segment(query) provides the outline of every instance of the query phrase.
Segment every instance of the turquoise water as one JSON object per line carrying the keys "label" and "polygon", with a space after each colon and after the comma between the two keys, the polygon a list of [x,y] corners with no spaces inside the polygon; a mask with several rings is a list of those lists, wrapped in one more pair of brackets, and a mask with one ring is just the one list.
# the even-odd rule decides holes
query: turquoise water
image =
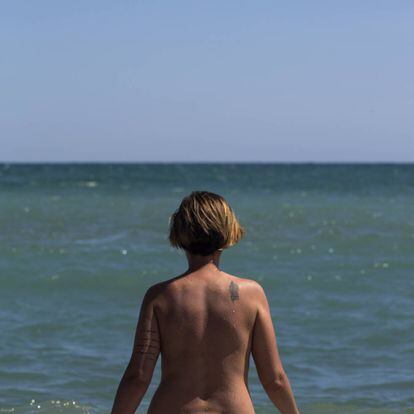
{"label": "turquoise water", "polygon": [[[224,252],[220,264],[224,271],[258,280],[267,291],[282,358],[302,414],[406,414],[414,412],[414,165],[324,165],[172,164],[18,165],[2,164],[0,173],[0,412],[27,413],[108,413],[121,375],[129,358],[141,299],[151,284],[177,275],[186,269],[185,257],[167,244],[168,218],[184,196],[194,189],[217,192],[227,198],[246,229],[246,236],[239,244]],[[252,397],[258,414],[276,412],[259,384],[252,361],[249,379]],[[159,379],[159,364],[152,383],[138,412],[144,414]]]}

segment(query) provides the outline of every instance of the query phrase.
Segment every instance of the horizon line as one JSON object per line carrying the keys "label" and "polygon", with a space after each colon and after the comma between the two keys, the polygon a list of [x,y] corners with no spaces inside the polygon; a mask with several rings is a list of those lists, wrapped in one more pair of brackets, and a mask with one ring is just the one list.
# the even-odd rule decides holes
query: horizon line
{"label": "horizon line", "polygon": [[414,165],[414,161],[0,161],[0,165],[47,165],[45,164],[54,165],[70,165],[79,164],[83,165],[98,164],[134,165],[142,165],[146,164],[163,165],[186,164],[193,165],[206,164],[242,164],[255,165],[259,164],[266,165],[286,165],[295,164],[304,165],[315,164],[338,165],[372,164],[393,165]]}

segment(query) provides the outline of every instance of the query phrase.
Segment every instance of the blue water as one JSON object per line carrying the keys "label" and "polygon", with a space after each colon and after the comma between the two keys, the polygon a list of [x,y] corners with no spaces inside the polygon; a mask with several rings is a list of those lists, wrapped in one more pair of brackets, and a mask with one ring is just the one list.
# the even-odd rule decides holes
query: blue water
{"label": "blue water", "polygon": [[[168,245],[168,217],[191,190],[206,190],[219,193],[229,201],[246,230],[245,239],[223,253],[220,265],[227,272],[257,280],[263,285],[268,296],[282,359],[302,414],[354,413],[369,414],[414,413],[414,164],[378,164],[333,165],[321,164],[40,164],[34,165],[2,164],[0,173],[0,412],[27,413],[109,413],[120,377],[129,358],[139,306],[146,289],[155,282],[173,277],[186,270],[185,256]],[[260,385],[252,360],[249,378],[250,390],[258,414],[276,412]],[[159,379],[159,364],[152,383],[138,412],[144,414]]]}

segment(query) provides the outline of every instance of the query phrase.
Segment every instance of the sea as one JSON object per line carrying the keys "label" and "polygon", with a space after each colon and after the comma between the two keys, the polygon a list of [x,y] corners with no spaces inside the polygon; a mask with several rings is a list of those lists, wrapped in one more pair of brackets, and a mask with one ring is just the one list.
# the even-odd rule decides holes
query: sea
{"label": "sea", "polygon": [[[301,414],[414,414],[414,164],[246,163],[2,163],[0,167],[0,414],[110,413],[117,386],[129,359],[140,306],[145,291],[153,284],[176,276],[187,269],[185,255],[168,244],[168,219],[186,195],[195,190],[205,190],[220,194],[229,202],[246,231],[244,238],[236,245],[223,251],[219,266],[226,272],[258,281],[264,288],[269,302],[280,354]],[[249,388],[257,414],[278,413],[259,383],[252,359],[249,374]],[[145,413],[160,378],[160,364],[158,360],[152,382],[137,413]]]}

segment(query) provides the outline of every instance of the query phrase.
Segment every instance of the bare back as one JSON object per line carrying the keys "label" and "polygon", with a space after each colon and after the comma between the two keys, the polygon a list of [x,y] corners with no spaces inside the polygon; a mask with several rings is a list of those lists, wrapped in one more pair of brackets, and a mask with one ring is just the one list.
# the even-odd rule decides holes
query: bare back
{"label": "bare back", "polygon": [[254,413],[247,385],[247,380],[252,331],[256,314],[255,306],[250,299],[251,295],[252,281],[235,277],[223,272],[196,272],[165,282],[160,287],[160,293],[156,299],[155,312],[158,321],[161,345],[162,365],[162,375],[161,382],[153,398],[148,413],[155,414],[170,412],[183,412],[190,413],[206,412],[217,413],[221,412]]}

